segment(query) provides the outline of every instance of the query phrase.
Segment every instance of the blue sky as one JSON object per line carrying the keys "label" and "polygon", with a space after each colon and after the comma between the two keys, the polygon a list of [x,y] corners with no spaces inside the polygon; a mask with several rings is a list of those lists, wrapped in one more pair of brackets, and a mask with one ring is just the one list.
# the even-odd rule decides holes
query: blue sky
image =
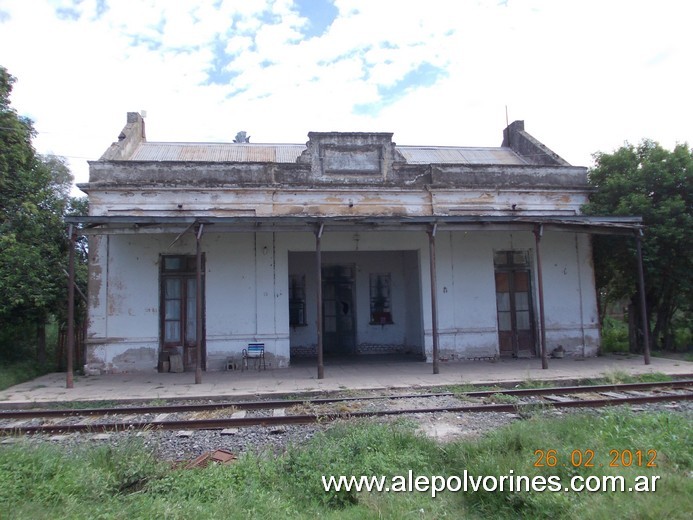
{"label": "blue sky", "polygon": [[79,183],[88,180],[87,160],[97,159],[121,131],[127,111],[146,111],[147,137],[155,141],[231,141],[238,131],[245,130],[254,142],[305,143],[309,131],[392,131],[397,144],[499,146],[506,119],[524,119],[527,130],[573,164],[590,166],[592,152],[613,150],[627,141],[636,143],[646,136],[670,147],[679,142],[693,143],[693,104],[690,100],[693,2],[679,0],[431,0],[424,2],[383,0],[0,0],[0,61],[17,79],[12,100],[14,108],[36,121],[38,151],[66,156]]}

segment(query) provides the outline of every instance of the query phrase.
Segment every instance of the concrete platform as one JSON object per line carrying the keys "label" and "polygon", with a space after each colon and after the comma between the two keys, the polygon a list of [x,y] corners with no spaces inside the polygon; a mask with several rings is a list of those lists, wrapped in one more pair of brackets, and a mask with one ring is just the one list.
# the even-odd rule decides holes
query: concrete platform
{"label": "concrete platform", "polygon": [[680,378],[688,376],[693,379],[693,362],[653,357],[650,365],[645,365],[641,356],[628,355],[620,356],[613,355],[586,359],[550,359],[548,370],[541,370],[541,359],[524,359],[441,363],[439,375],[432,374],[432,364],[388,357],[365,357],[339,362],[328,358],[325,362],[325,378],[318,381],[316,366],[312,363],[296,363],[291,368],[203,373],[201,384],[194,384],[194,373],[133,373],[75,377],[73,389],[66,389],[66,373],[52,373],[12,387],[0,392],[0,408],[17,406],[21,404],[78,401],[106,401],[135,400],[148,402],[159,399],[232,399],[266,397],[351,390],[386,389],[409,389],[464,384],[484,385],[497,384],[515,384],[525,381],[567,381],[589,378],[593,379],[623,374],[663,373]]}

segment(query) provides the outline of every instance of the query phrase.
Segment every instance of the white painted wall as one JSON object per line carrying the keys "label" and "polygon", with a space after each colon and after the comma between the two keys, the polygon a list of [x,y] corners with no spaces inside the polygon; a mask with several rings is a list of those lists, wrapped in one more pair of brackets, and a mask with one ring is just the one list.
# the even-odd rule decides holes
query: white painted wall
{"label": "white painted wall", "polygon": [[[206,257],[206,296],[207,370],[222,369],[228,357],[237,357],[249,342],[264,341],[271,366],[286,366],[290,359],[290,346],[316,344],[315,236],[310,233],[209,233],[202,238],[202,249]],[[190,232],[174,243],[176,235],[141,234],[100,236],[90,241],[90,258],[93,267],[101,261],[101,270],[91,270],[88,365],[114,371],[155,370],[159,345],[159,254],[195,254],[195,240]],[[356,264],[357,344],[406,344],[431,359],[432,340],[428,236],[422,232],[339,233],[326,231],[322,238],[323,264]],[[539,321],[533,233],[500,231],[438,232],[436,239],[438,312],[441,357],[449,360],[496,356],[498,352],[493,254],[497,249],[529,250],[534,278],[534,315]],[[560,344],[573,355],[594,355],[599,344],[596,303],[589,236],[581,234],[546,232],[541,240],[548,351]],[[369,325],[369,273],[392,272],[392,308],[395,325]],[[290,330],[288,311],[288,274],[306,273],[307,326]]]}
{"label": "white painted wall", "polygon": [[[530,232],[489,231],[485,232],[438,232],[436,242],[439,348],[441,358],[453,359],[464,358],[491,357],[498,354],[497,324],[493,254],[495,250],[528,250],[533,278],[533,303],[536,337],[540,336],[538,292],[534,235]],[[584,234],[546,232],[541,241],[547,348],[548,353],[561,344],[570,355],[595,355],[599,346],[599,337],[594,280],[589,236]],[[426,354],[430,361],[432,353],[432,338],[430,302],[430,276],[428,272],[429,254],[427,249],[421,250],[423,270],[422,275]]]}
{"label": "white painted wall", "polygon": [[[268,361],[274,366],[286,366],[289,358],[288,311],[285,307],[287,270],[285,256],[276,272],[281,278],[282,284],[276,285],[274,236],[270,233],[217,234],[209,233],[202,238],[202,250],[205,255],[206,331],[207,369],[221,369],[229,356],[238,356],[249,342],[265,342]],[[94,255],[108,255],[107,270],[99,284],[94,272],[90,285],[89,365],[112,371],[143,370],[154,369],[157,363],[159,343],[159,255],[195,254],[195,240],[189,232],[172,245],[176,235],[113,235],[96,238]]]}

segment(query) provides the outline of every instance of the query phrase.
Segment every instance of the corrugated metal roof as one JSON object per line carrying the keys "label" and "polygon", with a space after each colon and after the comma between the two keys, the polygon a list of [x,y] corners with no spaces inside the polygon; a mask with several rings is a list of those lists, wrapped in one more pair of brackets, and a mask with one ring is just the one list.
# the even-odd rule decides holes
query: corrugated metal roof
{"label": "corrugated metal roof", "polygon": [[[142,142],[129,159],[134,161],[225,162],[294,163],[305,149],[306,145],[290,144],[265,144],[205,143],[146,142]],[[526,164],[524,160],[509,148],[406,146],[396,147],[409,164],[493,164],[516,165]]]}
{"label": "corrugated metal roof", "polygon": [[437,147],[431,146],[427,147],[415,146],[397,146],[397,150],[404,156],[408,163],[413,164],[442,164],[446,163],[459,164],[502,164],[513,165],[526,164],[524,160],[509,148],[453,147]]}
{"label": "corrugated metal roof", "polygon": [[306,149],[305,145],[279,144],[246,144],[224,143],[190,143],[160,142],[143,142],[133,153],[129,160],[138,161],[169,161],[232,162],[287,163],[295,163],[302,151]]}

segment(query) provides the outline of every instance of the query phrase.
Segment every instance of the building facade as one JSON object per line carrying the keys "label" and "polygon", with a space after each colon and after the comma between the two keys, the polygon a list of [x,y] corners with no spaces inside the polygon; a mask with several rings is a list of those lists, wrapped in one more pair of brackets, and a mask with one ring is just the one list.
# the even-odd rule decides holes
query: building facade
{"label": "building facade", "polygon": [[546,355],[559,345],[570,356],[595,356],[600,344],[590,234],[631,232],[638,219],[583,217],[580,209],[589,196],[586,168],[571,166],[525,131],[519,120],[506,127],[501,147],[398,146],[389,133],[309,133],[306,145],[274,145],[243,143],[168,143],[147,141],[142,116],[129,112],[125,129],[99,160],[90,162],[90,179],[79,187],[89,195],[90,215],[70,219],[89,239],[89,311],[86,368],[97,373],[162,369],[161,359],[179,353],[186,369],[220,370],[239,357],[249,343],[263,343],[270,367],[284,367],[299,358],[328,356],[345,357],[395,353],[435,363],[468,359]]}

